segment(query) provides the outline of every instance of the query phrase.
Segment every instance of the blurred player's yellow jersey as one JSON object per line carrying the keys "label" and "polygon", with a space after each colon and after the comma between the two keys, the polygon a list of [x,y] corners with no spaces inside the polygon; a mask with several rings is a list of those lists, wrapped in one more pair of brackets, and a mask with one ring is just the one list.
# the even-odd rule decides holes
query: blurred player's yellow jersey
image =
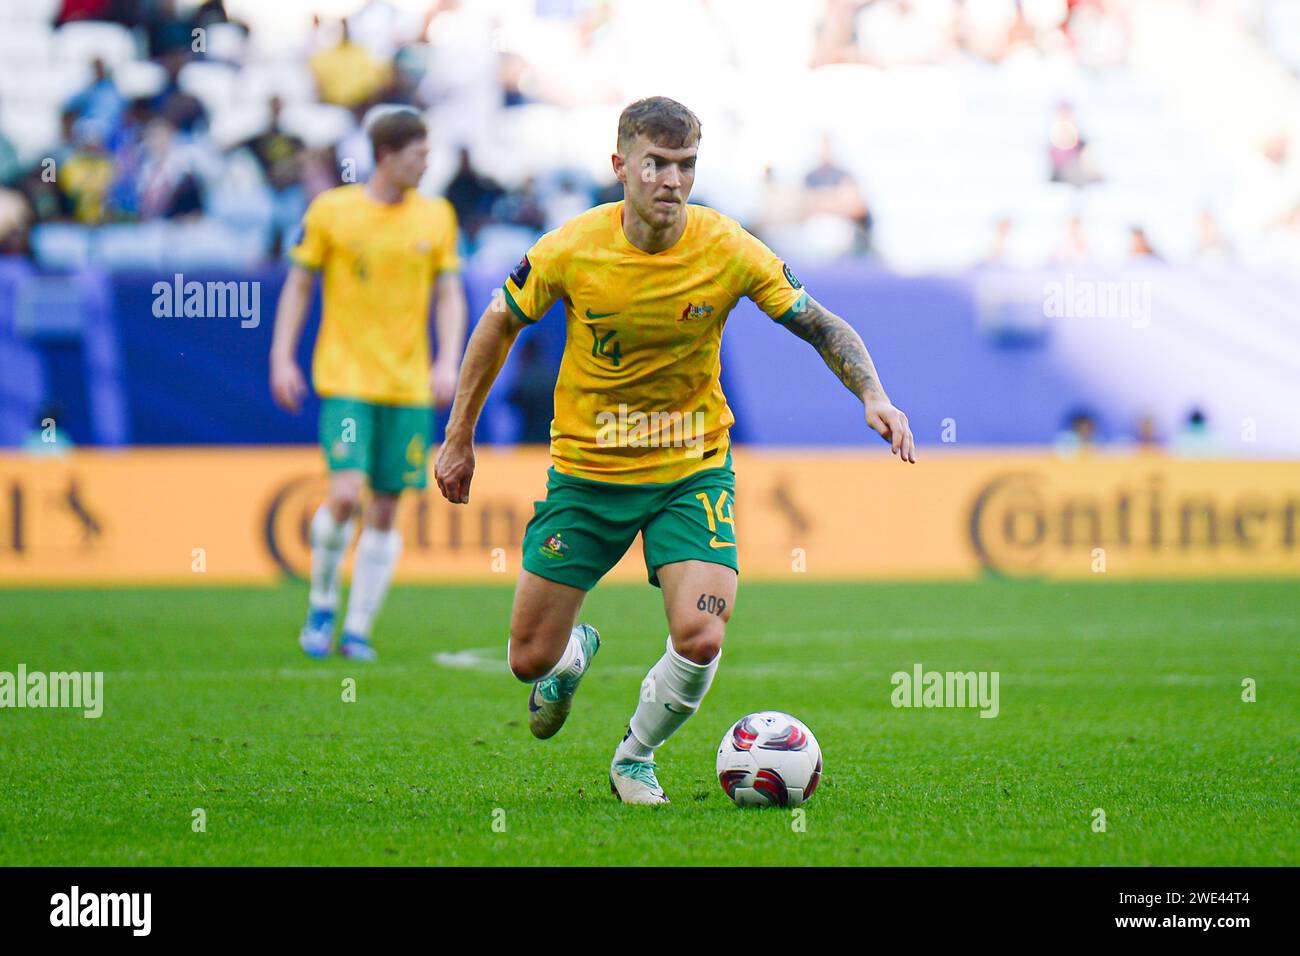
{"label": "blurred player's yellow jersey", "polygon": [[432,286],[438,274],[459,270],[455,211],[445,199],[424,197],[411,189],[398,204],[385,204],[369,197],[361,184],[333,188],[319,195],[307,208],[299,238],[289,252],[293,262],[322,274],[322,318],[313,358],[313,382],[320,396],[353,398],[388,405],[425,405],[431,401],[429,323]]}
{"label": "blurred player's yellow jersey", "polygon": [[751,298],[770,318],[785,322],[801,308],[806,296],[794,275],[764,244],[731,219],[707,207],[688,205],[686,230],[672,248],[650,255],[631,244],[622,230],[622,201],[595,207],[538,240],[505,281],[504,301],[526,324],[536,321],[559,299],[566,304],[567,339],[555,391],[555,414],[551,428],[551,452],[557,472],[600,481],[642,484],[671,482],[724,462],[729,447],[728,430],[735,420],[720,385],[720,347],[724,321],[741,297]]}

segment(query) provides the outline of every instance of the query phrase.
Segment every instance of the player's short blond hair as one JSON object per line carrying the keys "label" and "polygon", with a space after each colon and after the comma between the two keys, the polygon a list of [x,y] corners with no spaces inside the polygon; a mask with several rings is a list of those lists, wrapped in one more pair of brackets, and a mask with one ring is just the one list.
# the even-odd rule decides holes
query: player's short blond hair
{"label": "player's short blond hair", "polygon": [[697,143],[701,137],[701,123],[694,113],[681,103],[666,97],[655,96],[638,100],[625,108],[619,117],[617,146],[620,154],[626,155],[639,135],[644,135],[654,143],[670,148],[684,148]]}

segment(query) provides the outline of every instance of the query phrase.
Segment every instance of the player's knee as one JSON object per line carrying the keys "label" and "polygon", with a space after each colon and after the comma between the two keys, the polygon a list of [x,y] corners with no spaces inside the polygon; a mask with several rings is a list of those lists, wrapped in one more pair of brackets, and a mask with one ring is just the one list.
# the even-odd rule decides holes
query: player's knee
{"label": "player's knee", "polygon": [[540,679],[548,672],[555,662],[546,660],[539,650],[541,642],[529,639],[534,635],[526,633],[518,633],[512,630],[508,648],[509,666],[515,677],[522,682],[533,683]]}
{"label": "player's knee", "polygon": [[519,681],[530,684],[535,683],[542,679],[550,669],[550,665],[543,663],[537,657],[522,656],[516,657],[512,655],[511,662],[511,671]]}
{"label": "player's knee", "polygon": [[329,506],[330,514],[334,516],[335,522],[345,522],[361,510],[361,486],[350,481],[336,481],[329,489]]}
{"label": "player's knee", "polygon": [[376,495],[367,509],[367,524],[379,530],[389,530],[395,525],[397,510],[397,497],[388,495]]}
{"label": "player's knee", "polygon": [[680,655],[693,663],[700,665],[708,664],[720,653],[725,635],[725,624],[717,618],[709,619],[692,623],[673,633],[674,648]]}
{"label": "player's knee", "polygon": [[360,498],[359,493],[348,489],[334,490],[330,495],[328,505],[329,511],[336,522],[345,522],[354,517],[360,511]]}

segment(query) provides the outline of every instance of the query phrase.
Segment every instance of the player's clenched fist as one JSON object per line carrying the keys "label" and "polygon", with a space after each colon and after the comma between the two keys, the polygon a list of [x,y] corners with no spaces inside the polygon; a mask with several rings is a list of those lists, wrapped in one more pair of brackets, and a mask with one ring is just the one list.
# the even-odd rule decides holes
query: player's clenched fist
{"label": "player's clenched fist", "polygon": [[440,448],[435,463],[434,473],[438,488],[447,500],[453,503],[468,503],[470,486],[475,468],[475,459],[472,443],[468,442],[447,440]]}
{"label": "player's clenched fist", "polygon": [[903,461],[915,464],[915,449],[913,436],[906,415],[885,398],[865,402],[867,424],[891,445],[891,451]]}

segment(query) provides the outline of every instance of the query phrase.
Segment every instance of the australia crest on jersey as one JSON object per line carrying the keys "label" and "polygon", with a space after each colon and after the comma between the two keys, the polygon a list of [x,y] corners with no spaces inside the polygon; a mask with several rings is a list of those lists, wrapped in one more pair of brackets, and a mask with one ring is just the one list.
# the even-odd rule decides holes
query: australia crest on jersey
{"label": "australia crest on jersey", "polygon": [[705,318],[713,311],[713,307],[706,304],[701,304],[697,306],[692,303],[688,303],[681,313],[680,321],[684,321]]}

